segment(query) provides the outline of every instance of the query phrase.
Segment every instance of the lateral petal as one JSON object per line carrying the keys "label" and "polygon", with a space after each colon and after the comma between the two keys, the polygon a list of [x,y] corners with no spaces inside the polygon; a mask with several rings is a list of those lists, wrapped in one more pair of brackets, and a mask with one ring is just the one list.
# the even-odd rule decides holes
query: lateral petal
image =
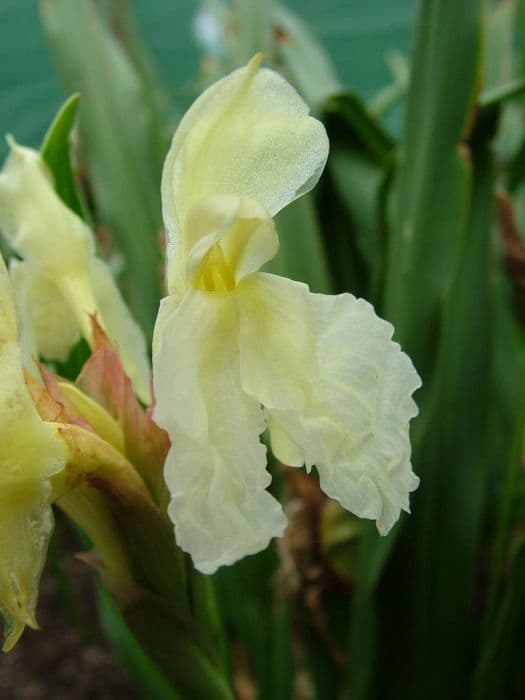
{"label": "lateral petal", "polygon": [[195,101],[183,118],[175,134],[164,165],[162,180],[163,213],[167,231],[167,277],[170,294],[183,283],[183,265],[187,252],[185,220],[189,212],[201,199],[214,195],[236,195],[257,201],[273,216],[286,205],[312,188],[316,183],[324,167],[328,153],[328,140],[323,125],[309,114],[309,108],[292,86],[274,71],[260,68],[261,56],[256,56],[248,65],[235,71],[210,87]]}
{"label": "lateral petal", "polygon": [[80,329],[74,314],[55,284],[37,272],[27,261],[11,261],[9,269],[18,314],[21,320],[22,344],[26,357],[24,361],[25,367],[32,371],[33,357],[40,355],[47,359],[65,362],[71,349],[80,338]]}
{"label": "lateral petal", "polygon": [[151,404],[151,372],[145,338],[140,328],[126,305],[109,267],[105,262],[97,258],[93,258],[91,264],[91,281],[100,318],[109,338],[116,346],[125,371],[131,380],[138,397],[146,404]]}
{"label": "lateral petal", "polygon": [[378,317],[370,304],[349,294],[332,296],[310,293],[306,285],[259,272],[239,284],[241,384],[246,392],[260,401],[267,410],[273,452],[278,459],[293,466],[317,466],[322,490],[360,517],[375,519],[380,533],[385,535],[398,518],[401,509],[409,511],[408,494],[418,486],[418,480],[411,470],[410,457],[409,422],[418,412],[411,395],[421,384],[409,358],[392,339],[393,327]]}
{"label": "lateral petal", "polygon": [[169,509],[178,544],[192,556],[196,568],[205,573],[212,573],[221,565],[230,564],[244,556],[262,550],[272,537],[281,535],[286,523],[281,507],[266,490],[271,478],[266,469],[266,451],[258,437],[266,426],[259,401],[244,392],[240,384],[238,344],[238,315],[235,301],[231,295],[194,290],[188,293],[178,307],[170,297],[163,300],[155,329],[154,350],[154,385],[156,401],[154,416],[156,422],[168,432],[172,444],[165,466],[165,477],[172,499]]}

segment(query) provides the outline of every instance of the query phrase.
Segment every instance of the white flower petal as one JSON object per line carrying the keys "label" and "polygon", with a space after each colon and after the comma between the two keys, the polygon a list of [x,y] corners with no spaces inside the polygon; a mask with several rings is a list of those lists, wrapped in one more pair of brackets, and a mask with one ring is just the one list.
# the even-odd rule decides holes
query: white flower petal
{"label": "white flower petal", "polygon": [[67,272],[72,275],[85,270],[88,260],[94,249],[93,237],[90,230],[82,220],[64,204],[55,191],[51,175],[38,151],[18,145],[10,138],[9,143],[11,151],[0,174],[0,228],[12,247],[22,256],[40,269],[40,273],[53,280]]}
{"label": "white flower petal", "polygon": [[36,610],[40,579],[54,522],[50,501],[50,484],[46,481],[34,481],[20,486],[8,488],[3,487],[0,499],[0,611],[4,618],[4,638],[3,651],[11,650],[22,634],[26,625],[36,628]]}
{"label": "white flower petal", "polygon": [[238,343],[238,314],[233,295],[195,291],[188,292],[179,307],[170,296],[163,300],[155,329],[154,354],[155,421],[169,433],[172,444],[165,466],[165,478],[172,497],[169,513],[174,523],[178,545],[191,554],[196,567],[204,573],[211,573],[223,564],[230,564],[244,556],[262,550],[272,537],[281,535],[286,523],[281,507],[266,490],[271,478],[266,469],[266,450],[258,438],[265,424],[259,401],[247,395],[240,385]]}
{"label": "white flower petal", "polygon": [[32,372],[34,360],[39,354],[47,359],[65,362],[72,348],[80,337],[80,329],[74,314],[55,284],[39,274],[29,263],[13,260],[10,264],[9,270],[19,317],[21,319],[22,347],[24,351],[24,365]]}
{"label": "white flower petal", "polygon": [[6,486],[29,482],[38,478],[46,478],[62,468],[66,449],[57,437],[55,427],[42,421],[34,405],[25,382],[19,338],[18,324],[13,301],[11,284],[2,256],[0,256],[0,424],[2,428],[2,449],[0,453],[0,494]]}
{"label": "white flower petal", "polygon": [[17,640],[26,624],[36,625],[34,620],[39,578],[43,565],[52,524],[52,516],[49,499],[50,489],[48,478],[62,469],[66,458],[66,450],[53,425],[42,421],[31,399],[24,377],[17,321],[15,314],[9,277],[3,260],[0,255],[0,418],[2,445],[0,460],[0,609],[5,619],[5,650],[11,648]]}
{"label": "white flower petal", "polygon": [[106,264],[95,256],[94,236],[88,226],[64,204],[54,189],[53,179],[39,152],[19,145],[10,139],[11,152],[0,174],[0,228],[12,246],[25,260],[28,267],[19,268],[15,274],[25,279],[14,279],[27,303],[21,303],[24,319],[35,323],[32,333],[25,325],[24,333],[30,343],[31,334],[40,355],[53,359],[65,360],[76,340],[79,328],[88,343],[92,344],[92,325],[91,316],[95,315],[111,340],[118,345],[124,368],[131,379],[139,397],[149,404],[150,396],[149,366],[144,336],[125,304]]}
{"label": "white flower petal", "polygon": [[164,167],[162,181],[163,214],[167,230],[167,276],[170,293],[183,285],[185,259],[188,252],[186,218],[191,209],[202,199],[214,195],[235,195],[258,201],[272,216],[315,185],[324,167],[328,153],[328,140],[323,125],[309,115],[309,108],[291,85],[275,72],[259,68],[260,57],[255,57],[247,66],[235,71],[210,87],[195,101],[182,120],[174,136]]}
{"label": "white flower petal", "polygon": [[260,400],[267,410],[273,451],[280,460],[293,466],[317,466],[322,490],[358,516],[375,519],[380,533],[385,534],[399,517],[400,510],[409,510],[408,494],[419,485],[410,463],[409,420],[417,414],[417,407],[410,396],[421,384],[410,360],[391,339],[393,327],[376,316],[370,304],[349,294],[330,296],[310,293],[306,285],[271,275],[259,273],[243,279],[237,291],[241,314],[240,331],[241,381],[246,392]]}

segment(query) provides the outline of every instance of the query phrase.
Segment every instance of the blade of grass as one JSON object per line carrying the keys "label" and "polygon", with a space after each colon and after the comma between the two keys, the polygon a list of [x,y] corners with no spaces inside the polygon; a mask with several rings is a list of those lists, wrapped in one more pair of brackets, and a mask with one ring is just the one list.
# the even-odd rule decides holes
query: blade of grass
{"label": "blade of grass", "polygon": [[411,79],[404,132],[401,144],[399,169],[392,200],[392,218],[384,299],[384,314],[395,325],[397,336],[413,359],[424,381],[428,378],[435,355],[435,340],[443,297],[450,286],[458,263],[467,215],[470,189],[470,168],[460,144],[471,126],[474,99],[479,86],[482,0],[469,0],[459,3],[443,3],[436,0],[423,0],[421,4],[415,46],[412,58]]}
{"label": "blade of grass", "polygon": [[346,92],[334,96],[324,104],[323,117],[329,135],[331,146],[322,192],[319,201],[326,250],[337,291],[348,291],[366,298],[375,303],[378,299],[384,261],[384,187],[390,173],[391,158],[394,142],[390,136],[369,113],[356,95]]}
{"label": "blade of grass", "polygon": [[[437,351],[436,335],[440,324],[443,300],[456,273],[466,231],[471,191],[471,169],[459,142],[470,124],[474,97],[477,87],[482,3],[474,0],[457,4],[423,0],[420,6],[405,124],[392,200],[383,311],[396,327],[396,337],[412,357],[425,381],[430,378]],[[379,667],[386,682],[394,680],[393,687],[382,689],[390,697],[398,697],[408,688],[420,698],[435,679],[435,674],[428,674],[431,652],[444,643],[446,629],[441,627],[439,643],[433,643],[421,631],[430,636],[429,603],[421,598],[428,590],[429,576],[442,568],[438,561],[424,562],[423,547],[409,552],[412,573],[416,554],[420,557],[419,577],[407,593],[404,569],[401,580],[387,581],[399,597],[388,602],[403,612],[395,616],[394,632],[400,632],[400,640],[387,639],[387,623],[377,609],[377,588],[382,570],[391,554],[396,536],[395,532],[384,541],[370,533],[363,541],[356,597],[353,605],[350,644],[350,695],[355,700],[376,696],[381,682],[373,672]],[[441,444],[437,434],[446,438],[447,459],[458,463],[453,451],[457,441],[453,423],[440,429],[452,405],[457,406],[458,394],[441,397],[442,402],[433,414],[435,440],[431,442],[437,458]],[[423,464],[429,461],[428,455],[419,454],[415,460],[416,472],[422,472],[423,486],[413,500],[417,505],[424,487],[428,496],[418,509],[423,515],[428,508],[436,516],[434,500],[439,499],[441,485],[430,483],[428,472],[440,466],[433,458],[433,467]],[[454,340],[454,334],[463,321],[458,312],[455,320],[449,318],[449,353],[461,347],[463,333]],[[450,357],[451,364],[441,374],[441,382],[452,381],[452,375],[459,373],[464,359],[456,353]],[[487,243],[487,230],[476,233],[483,236],[476,260],[483,275]],[[415,617],[421,614],[420,624],[402,640],[407,623],[405,617],[413,608]],[[409,539],[417,542],[418,527],[434,528],[435,522],[417,523],[411,516]],[[455,652],[440,670],[443,678],[456,672],[457,657]],[[472,382],[475,386],[488,359],[482,353],[477,359]],[[444,697],[441,682],[436,683],[433,697]],[[442,556],[442,550],[431,549],[426,557]],[[418,425],[428,424],[430,416],[421,415]],[[480,281],[485,294],[487,282],[486,275]],[[409,598],[419,594],[417,605]],[[468,293],[464,292],[463,307],[467,303]],[[475,319],[474,331],[478,331],[479,319]],[[428,643],[427,651],[418,647]]]}
{"label": "blade of grass", "polygon": [[74,94],[64,103],[47,132],[41,147],[41,155],[54,176],[55,190],[67,206],[84,219],[84,208],[79,197],[71,164],[69,141],[71,133],[76,121],[79,99],[79,94]]}
{"label": "blade of grass", "polygon": [[117,652],[124,667],[129,675],[141,697],[151,700],[182,700],[182,696],[178,695],[165,678],[145,653],[135,638],[128,629],[109,593],[99,584],[98,589],[98,604],[100,617],[106,633]]}
{"label": "blade of grass", "polygon": [[325,252],[323,248],[319,220],[313,201],[313,195],[308,194],[295,201],[276,216],[276,224],[280,239],[280,247],[277,256],[265,266],[267,270],[300,281],[306,282],[314,292],[329,293],[332,288]]}
{"label": "blade of grass", "polygon": [[[464,698],[468,688],[469,674],[477,631],[472,612],[478,569],[478,554],[484,522],[487,483],[491,457],[490,424],[492,392],[493,340],[492,316],[493,302],[491,281],[493,270],[491,231],[493,208],[494,169],[488,149],[481,144],[473,149],[474,185],[471,210],[467,225],[467,239],[444,312],[437,367],[424,415],[418,426],[414,447],[416,471],[422,475],[422,483],[414,502],[414,510],[403,535],[398,556],[393,563],[383,604],[398,607],[388,614],[388,633],[384,639],[379,663],[389,663],[389,679],[393,697]],[[406,569],[407,560],[410,564],[410,573]],[[378,687],[384,689],[384,680]]]}

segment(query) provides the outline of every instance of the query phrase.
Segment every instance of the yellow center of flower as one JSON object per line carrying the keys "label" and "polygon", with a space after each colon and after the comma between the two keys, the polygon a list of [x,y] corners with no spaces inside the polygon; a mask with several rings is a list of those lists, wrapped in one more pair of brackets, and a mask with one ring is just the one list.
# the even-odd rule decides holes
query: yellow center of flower
{"label": "yellow center of flower", "polygon": [[235,279],[232,271],[226,260],[224,253],[219,243],[215,243],[206,256],[200,269],[196,276],[197,280],[197,288],[203,290],[211,292],[225,292],[233,290],[235,286]]}

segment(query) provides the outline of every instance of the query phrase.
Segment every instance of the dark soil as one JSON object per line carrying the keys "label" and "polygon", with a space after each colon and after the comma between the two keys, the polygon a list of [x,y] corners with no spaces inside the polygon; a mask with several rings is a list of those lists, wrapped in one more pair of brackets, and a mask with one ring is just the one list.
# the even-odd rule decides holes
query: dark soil
{"label": "dark soil", "polygon": [[26,630],[22,638],[12,652],[0,656],[0,700],[122,700],[140,700],[99,627],[94,592],[94,573],[82,562],[73,557],[81,549],[74,536],[64,523],[59,521],[45,572],[42,579],[37,617],[41,631]]}

